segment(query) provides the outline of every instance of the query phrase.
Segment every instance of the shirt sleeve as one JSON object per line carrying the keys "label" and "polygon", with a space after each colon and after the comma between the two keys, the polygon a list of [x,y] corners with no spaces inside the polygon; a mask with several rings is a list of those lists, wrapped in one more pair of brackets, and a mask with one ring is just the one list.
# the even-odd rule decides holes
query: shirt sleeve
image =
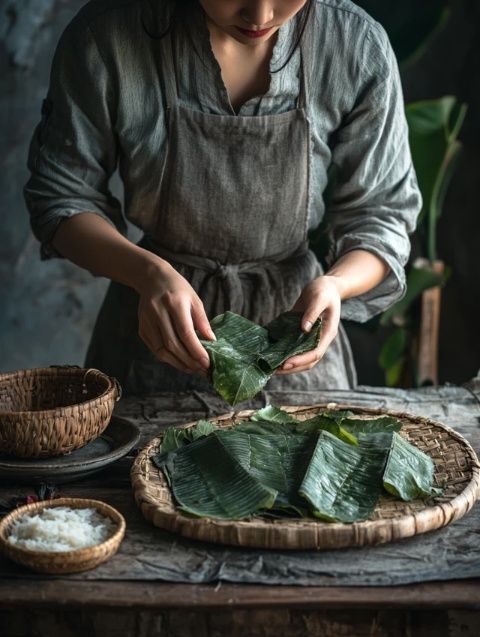
{"label": "shirt sleeve", "polygon": [[365,42],[364,80],[353,109],[345,119],[334,137],[332,148],[332,166],[333,186],[330,200],[327,204],[326,219],[333,243],[329,260],[330,264],[347,252],[357,249],[369,251],[384,260],[391,271],[380,284],[368,292],[342,302],[341,318],[364,322],[385,310],[403,297],[406,291],[405,268],[410,252],[409,233],[413,232],[422,201],[411,157],[401,84],[397,61],[387,36],[379,24]]}
{"label": "shirt sleeve", "polygon": [[127,230],[120,203],[110,192],[108,182],[117,165],[118,151],[114,128],[115,96],[112,79],[107,70],[88,24],[78,15],[67,27],[61,37],[53,58],[48,93],[42,105],[42,117],[33,134],[28,155],[28,165],[31,175],[24,188],[24,194],[33,233],[40,242],[40,256],[43,261],[54,257],[62,258],[51,242],[59,223],[64,219],[83,212],[91,212],[100,215],[126,236]]}

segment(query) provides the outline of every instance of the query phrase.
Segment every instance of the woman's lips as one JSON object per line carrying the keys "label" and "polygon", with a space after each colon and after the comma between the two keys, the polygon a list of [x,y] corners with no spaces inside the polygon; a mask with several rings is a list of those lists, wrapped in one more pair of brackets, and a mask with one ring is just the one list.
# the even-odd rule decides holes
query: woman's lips
{"label": "woman's lips", "polygon": [[272,27],[265,29],[253,31],[254,30],[249,30],[241,28],[237,26],[236,28],[244,35],[248,37],[254,38],[258,38],[263,36],[265,35],[272,30]]}

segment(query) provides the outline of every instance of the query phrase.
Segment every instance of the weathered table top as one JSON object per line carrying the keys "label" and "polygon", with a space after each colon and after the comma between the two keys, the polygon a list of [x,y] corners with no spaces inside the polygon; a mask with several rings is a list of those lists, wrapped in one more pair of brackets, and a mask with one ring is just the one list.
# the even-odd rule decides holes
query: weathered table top
{"label": "weathered table top", "polygon": [[[67,496],[97,498],[113,504],[127,516],[127,535],[117,555],[107,563],[88,573],[58,578],[36,575],[0,557],[0,606],[54,607],[60,600],[63,606],[154,608],[256,608],[282,605],[294,608],[407,608],[480,608],[480,549],[476,549],[480,530],[480,506],[476,505],[461,528],[461,520],[445,529],[390,545],[350,550],[360,566],[358,573],[348,557],[350,572],[339,570],[333,579],[328,571],[328,558],[341,562],[344,552],[327,552],[324,565],[309,571],[312,553],[245,551],[188,541],[153,527],[143,519],[133,500],[128,472],[135,454],[131,454],[107,469],[86,479],[63,485],[60,490]],[[449,386],[411,390],[362,387],[355,391],[291,392],[265,392],[250,406],[257,408],[268,402],[278,405],[335,402],[405,411],[433,418],[459,430],[480,453],[480,378],[461,387]],[[114,412],[135,421],[142,431],[139,448],[167,426],[225,413],[229,409],[222,400],[208,394],[194,392],[190,394],[161,394],[143,399],[130,397],[120,400]],[[407,563],[425,577],[414,583],[398,586],[386,585],[389,574]],[[33,491],[17,485],[1,483],[0,499]],[[435,575],[439,564],[447,564],[448,574]],[[364,565],[365,551],[371,553]]]}

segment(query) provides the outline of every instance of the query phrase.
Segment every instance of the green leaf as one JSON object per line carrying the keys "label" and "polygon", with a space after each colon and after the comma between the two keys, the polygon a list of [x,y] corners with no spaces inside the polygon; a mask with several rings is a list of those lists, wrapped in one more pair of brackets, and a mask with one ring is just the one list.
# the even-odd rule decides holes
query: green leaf
{"label": "green leaf", "polygon": [[254,413],[250,420],[258,422],[259,421],[277,423],[297,423],[298,421],[293,415],[283,410],[272,405],[268,405]]}
{"label": "green leaf", "polygon": [[296,430],[301,433],[318,433],[322,431],[326,431],[347,443],[354,445],[358,444],[357,438],[340,425],[338,420],[326,414],[318,414],[318,415],[308,420],[297,422]]}
{"label": "green leaf", "polygon": [[259,421],[264,421],[264,423],[275,423],[275,427],[283,426],[285,433],[293,426],[295,431],[299,433],[311,434],[318,433],[323,430],[328,431],[346,442],[353,444],[357,444],[357,439],[340,425],[344,418],[354,414],[349,411],[325,411],[307,420],[300,420],[293,417],[293,415],[278,408],[269,405],[257,412],[252,418],[252,420]]}
{"label": "green leaf", "polygon": [[385,446],[362,442],[358,447],[343,442],[324,430],[319,436],[317,444],[299,492],[311,504],[314,516],[329,521],[353,522],[366,519],[372,515],[382,489],[382,478],[387,452]]}
{"label": "green leaf", "polygon": [[290,432],[286,435],[277,433],[247,433],[236,429],[223,431],[218,435],[227,450],[242,466],[246,470],[262,484],[278,492],[277,498],[273,506],[275,510],[289,510],[299,513],[306,508],[305,502],[298,496],[298,490],[309,462],[315,443],[315,438]]}
{"label": "green leaf", "polygon": [[418,221],[419,225],[423,225],[427,243],[427,258],[433,261],[436,257],[435,250],[436,224],[440,214],[446,190],[453,172],[454,163],[460,150],[460,144],[456,139],[463,123],[466,113],[466,105],[457,103],[456,97],[451,96],[445,96],[436,100],[427,100],[410,104],[405,108],[409,129],[409,138],[413,161],[423,199],[423,206]]}
{"label": "green leaf", "polygon": [[391,323],[395,317],[402,317],[406,314],[412,303],[418,299],[424,291],[435,286],[444,284],[448,277],[448,271],[442,275],[432,270],[428,262],[422,265],[413,263],[407,274],[407,290],[405,296],[397,303],[384,312],[380,321],[382,325],[387,325]]}
{"label": "green leaf", "polygon": [[405,365],[406,357],[401,357],[398,361],[385,371],[385,380],[386,386],[390,387],[394,387],[399,385],[402,374]]}
{"label": "green leaf", "polygon": [[212,370],[212,379],[214,387],[225,400],[233,405],[252,398],[259,392],[276,370],[287,358],[313,349],[318,343],[321,331],[321,320],[317,321],[310,333],[304,333],[301,329],[302,314],[298,312],[289,312],[281,315],[265,327],[259,326],[232,312],[227,312],[213,319],[211,326],[217,338],[216,341],[201,340],[210,357]]}
{"label": "green leaf", "polygon": [[219,434],[215,432],[207,437],[203,437],[194,442],[178,449],[170,455],[170,462],[162,468],[167,473],[176,502],[182,510],[196,516],[223,519],[241,519],[251,515],[262,508],[269,508],[274,504],[277,493],[275,490],[263,485],[247,471],[240,464],[227,450]]}
{"label": "green leaf", "polygon": [[209,435],[212,431],[216,430],[216,426],[209,422],[204,420],[199,420],[194,426],[186,428],[170,427],[164,432],[162,443],[159,452],[156,457],[172,451],[201,437]]}
{"label": "green leaf", "polygon": [[431,458],[394,432],[392,443],[383,477],[384,488],[390,493],[405,501],[409,501],[419,498],[424,498],[439,494],[442,491],[433,487],[433,480],[435,467]]}
{"label": "green leaf", "polygon": [[346,430],[358,437],[362,434],[377,433],[375,434],[396,432],[400,431],[402,425],[401,421],[394,417],[390,416],[380,416],[376,418],[357,419],[355,418],[347,418],[342,421],[342,427]]}
{"label": "green leaf", "polygon": [[385,342],[381,350],[379,357],[379,364],[382,369],[387,370],[393,366],[403,357],[407,344],[407,331],[402,328],[396,328]]}

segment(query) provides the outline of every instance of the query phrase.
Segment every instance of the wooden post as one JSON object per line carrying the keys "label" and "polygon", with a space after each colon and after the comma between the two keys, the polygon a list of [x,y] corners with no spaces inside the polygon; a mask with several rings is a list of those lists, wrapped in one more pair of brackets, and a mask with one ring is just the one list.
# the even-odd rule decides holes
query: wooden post
{"label": "wooden post", "polygon": [[[418,385],[431,384],[438,385],[438,353],[439,331],[441,300],[441,286],[435,286],[423,292],[421,302],[421,315],[419,335],[418,356]],[[441,261],[434,261],[431,265],[432,271],[438,274],[443,274],[446,265]]]}

